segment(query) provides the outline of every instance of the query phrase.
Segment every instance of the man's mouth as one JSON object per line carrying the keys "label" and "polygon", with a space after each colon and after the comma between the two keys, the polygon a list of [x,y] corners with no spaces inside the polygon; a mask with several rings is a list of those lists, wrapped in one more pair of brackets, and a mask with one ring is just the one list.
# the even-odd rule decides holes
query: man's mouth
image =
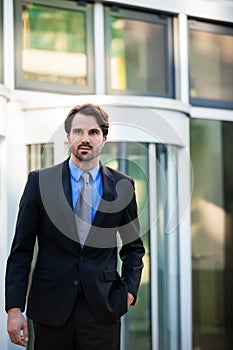
{"label": "man's mouth", "polygon": [[92,147],[90,146],[82,146],[84,145],[80,146],[79,145],[78,150],[84,151],[88,151],[92,149]]}

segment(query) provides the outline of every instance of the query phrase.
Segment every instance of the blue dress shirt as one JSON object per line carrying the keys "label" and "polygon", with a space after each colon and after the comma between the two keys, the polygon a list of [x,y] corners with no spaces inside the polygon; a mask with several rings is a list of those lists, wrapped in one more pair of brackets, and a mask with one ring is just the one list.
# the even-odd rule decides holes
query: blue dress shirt
{"label": "blue dress shirt", "polygon": [[[92,223],[94,220],[94,218],[98,208],[102,195],[103,191],[102,178],[102,174],[100,169],[99,164],[87,172],[90,173],[90,184],[92,191]],[[77,167],[70,159],[69,162],[69,166],[71,177],[71,182],[72,200],[73,210],[75,211],[79,196],[81,192],[83,185],[83,180],[81,176],[84,171]]]}

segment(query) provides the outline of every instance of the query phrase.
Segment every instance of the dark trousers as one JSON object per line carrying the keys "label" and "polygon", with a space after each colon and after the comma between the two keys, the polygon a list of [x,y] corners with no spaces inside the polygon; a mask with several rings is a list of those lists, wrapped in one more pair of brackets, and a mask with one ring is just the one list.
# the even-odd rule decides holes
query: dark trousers
{"label": "dark trousers", "polygon": [[79,292],[73,312],[65,324],[60,327],[54,327],[46,326],[36,322],[34,322],[34,331],[35,335],[34,350],[120,350],[120,319],[112,323],[102,323],[93,316],[85,300],[83,293]]}

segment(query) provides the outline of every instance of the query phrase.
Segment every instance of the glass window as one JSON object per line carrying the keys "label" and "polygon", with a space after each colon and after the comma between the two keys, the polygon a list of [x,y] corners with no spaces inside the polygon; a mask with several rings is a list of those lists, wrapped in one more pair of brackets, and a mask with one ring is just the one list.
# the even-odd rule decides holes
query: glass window
{"label": "glass window", "polygon": [[94,87],[93,76],[93,53],[92,40],[93,36],[92,23],[92,9],[91,5],[79,7],[76,2],[58,1],[60,2],[32,1],[15,1],[16,17],[15,27],[16,45],[15,63],[16,71],[16,87],[35,90],[44,90],[71,93],[83,92],[88,93],[93,92]]}
{"label": "glass window", "polygon": [[30,171],[50,166],[54,164],[54,146],[51,142],[46,144],[35,144],[27,145],[27,151],[28,167],[28,171]]}
{"label": "glass window", "polygon": [[233,182],[232,144],[233,134],[233,122],[192,119],[191,124],[191,156],[194,174],[194,186],[191,204],[192,216],[192,243],[193,321],[193,348],[207,350],[231,349],[233,342],[233,303],[232,299],[233,263]]}
{"label": "glass window", "polygon": [[107,92],[113,94],[128,94],[155,95],[159,96],[172,97],[173,93],[172,83],[171,52],[171,47],[170,22],[168,17],[130,11],[119,9],[116,12],[106,7],[106,21],[105,25],[106,41],[107,71]]}
{"label": "glass window", "polygon": [[190,68],[190,97],[192,105],[201,105],[213,107],[226,107],[233,108],[233,28],[229,27],[223,27],[215,25],[203,23],[196,21],[189,21],[189,46]]}
{"label": "glass window", "polygon": [[3,0],[0,0],[0,83],[3,83]]}

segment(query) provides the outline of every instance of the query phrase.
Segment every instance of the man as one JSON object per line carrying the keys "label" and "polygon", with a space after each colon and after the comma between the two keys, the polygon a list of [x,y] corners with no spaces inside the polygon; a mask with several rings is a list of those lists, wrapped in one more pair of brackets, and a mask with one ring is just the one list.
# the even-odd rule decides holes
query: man
{"label": "man", "polygon": [[[120,318],[127,310],[129,306],[135,303],[143,266],[142,259],[144,252],[143,244],[139,236],[139,227],[133,179],[101,164],[99,160],[102,149],[106,141],[109,126],[107,113],[97,105],[85,104],[71,109],[65,121],[65,128],[72,156],[62,164],[30,173],[20,204],[15,235],[7,264],[6,279],[6,310],[8,314],[8,331],[12,342],[19,345],[26,346],[28,339],[27,323],[22,313],[24,311],[28,285],[28,281],[35,242],[38,241],[38,253],[27,303],[27,316],[33,320],[35,337],[34,350],[115,350],[120,348]],[[121,276],[117,271],[117,231],[121,238],[122,244],[119,254],[122,261]]]}

